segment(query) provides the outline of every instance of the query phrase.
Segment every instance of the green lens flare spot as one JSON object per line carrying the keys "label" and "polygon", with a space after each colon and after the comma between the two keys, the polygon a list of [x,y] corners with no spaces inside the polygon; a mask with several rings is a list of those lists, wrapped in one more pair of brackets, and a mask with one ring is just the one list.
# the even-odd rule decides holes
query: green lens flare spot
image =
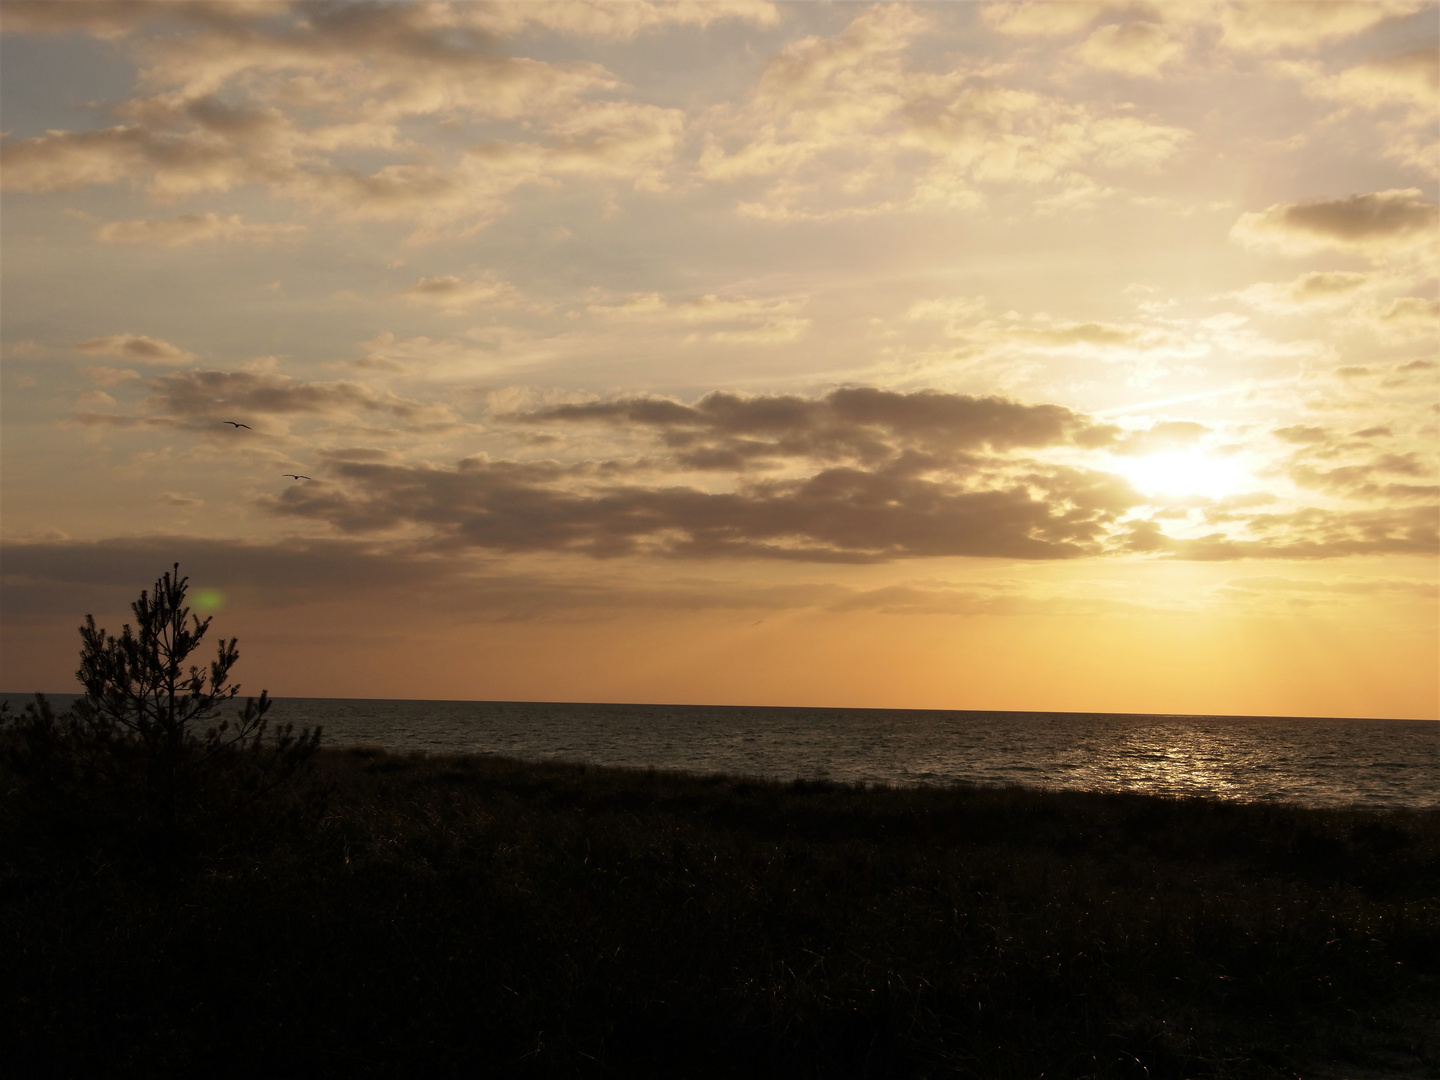
{"label": "green lens flare spot", "polygon": [[201,589],[194,594],[193,603],[194,607],[203,612],[210,612],[217,611],[225,606],[226,598],[223,592],[217,589]]}

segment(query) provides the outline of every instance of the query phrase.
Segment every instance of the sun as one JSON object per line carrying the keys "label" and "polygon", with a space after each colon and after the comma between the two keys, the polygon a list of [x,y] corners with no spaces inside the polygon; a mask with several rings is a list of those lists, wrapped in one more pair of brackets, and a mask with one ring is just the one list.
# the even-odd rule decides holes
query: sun
{"label": "sun", "polygon": [[1115,463],[1114,470],[1127,478],[1136,489],[1143,493],[1175,496],[1194,495],[1217,498],[1236,493],[1248,487],[1253,479],[1243,465],[1232,457],[1215,457],[1197,449],[1160,452]]}

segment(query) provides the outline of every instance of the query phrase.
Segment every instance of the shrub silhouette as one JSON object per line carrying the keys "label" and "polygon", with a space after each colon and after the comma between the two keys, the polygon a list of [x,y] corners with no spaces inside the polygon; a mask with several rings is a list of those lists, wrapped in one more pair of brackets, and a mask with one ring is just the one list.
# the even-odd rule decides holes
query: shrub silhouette
{"label": "shrub silhouette", "polygon": [[248,699],[233,720],[221,717],[222,708],[238,697],[240,687],[228,681],[239,654],[236,638],[222,639],[208,667],[187,663],[206,637],[211,620],[192,615],[185,603],[188,584],[177,563],[131,605],[136,625],[125,624],[118,638],[96,627],[93,615],[86,615],[77,678],[86,691],[67,714],[56,715],[42,694],[16,718],[6,717],[3,726],[12,729],[4,745],[6,762],[20,778],[31,818],[43,823],[47,833],[87,844],[139,840],[145,848],[172,856],[233,845],[262,825],[263,831],[316,816],[326,793],[309,779],[322,730],[295,732],[288,723],[267,736],[268,692]]}

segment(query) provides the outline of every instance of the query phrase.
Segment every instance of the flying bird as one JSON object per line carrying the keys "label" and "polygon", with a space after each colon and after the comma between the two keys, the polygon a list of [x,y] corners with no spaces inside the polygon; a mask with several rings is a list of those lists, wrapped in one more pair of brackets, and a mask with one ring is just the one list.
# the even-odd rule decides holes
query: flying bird
{"label": "flying bird", "polygon": [[297,480],[304,479],[309,480],[313,478],[300,474],[281,474],[286,476]]}
{"label": "flying bird", "polygon": [[223,423],[230,424],[236,427],[237,429],[242,428],[251,429],[249,425],[233,421],[223,421]]}

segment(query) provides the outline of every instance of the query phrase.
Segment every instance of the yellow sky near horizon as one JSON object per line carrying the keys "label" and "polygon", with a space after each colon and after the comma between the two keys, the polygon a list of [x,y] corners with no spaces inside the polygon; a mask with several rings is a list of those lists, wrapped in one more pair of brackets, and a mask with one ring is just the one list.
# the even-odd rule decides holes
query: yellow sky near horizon
{"label": "yellow sky near horizon", "polygon": [[83,614],[117,629],[129,601],[175,560],[211,600],[216,632],[240,638],[245,689],[291,695],[1440,718],[1437,454],[1440,442],[1437,162],[1439,6],[1424,2],[556,3],[2,2],[3,129],[1,687],[69,691]]}

